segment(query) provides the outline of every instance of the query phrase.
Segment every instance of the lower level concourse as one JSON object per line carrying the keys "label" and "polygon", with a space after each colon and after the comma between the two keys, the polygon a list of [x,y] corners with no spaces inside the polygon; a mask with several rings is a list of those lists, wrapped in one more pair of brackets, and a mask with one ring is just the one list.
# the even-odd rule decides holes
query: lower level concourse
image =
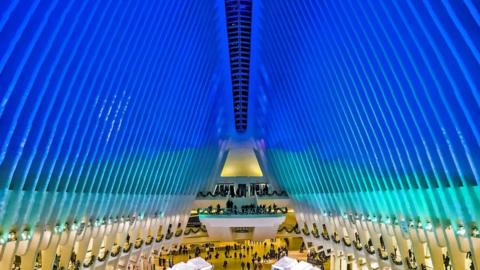
{"label": "lower level concourse", "polygon": [[[306,260],[306,255],[305,248],[301,249],[302,240],[299,238],[287,239],[283,240],[277,239],[269,239],[262,242],[247,241],[229,242],[220,242],[200,244],[188,244],[180,245],[178,251],[170,252],[161,251],[158,256],[154,256],[153,263],[156,269],[161,269],[170,267],[181,262],[187,261],[197,256],[201,257],[211,264],[214,269],[225,269],[252,270],[271,269],[272,265],[282,257],[287,256],[299,260]],[[147,264],[144,264],[143,269],[153,269],[153,267],[149,268],[145,268]]]}

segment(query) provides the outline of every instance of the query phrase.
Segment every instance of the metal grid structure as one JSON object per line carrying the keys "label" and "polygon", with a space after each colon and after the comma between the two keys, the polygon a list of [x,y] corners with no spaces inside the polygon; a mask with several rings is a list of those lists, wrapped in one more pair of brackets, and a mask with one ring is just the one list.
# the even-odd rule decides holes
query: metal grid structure
{"label": "metal grid structure", "polygon": [[252,0],[225,0],[226,19],[227,25],[228,39],[230,54],[230,60],[234,108],[235,126],[237,131],[241,133],[247,129],[248,103],[249,87],[250,62],[251,40],[252,14]]}

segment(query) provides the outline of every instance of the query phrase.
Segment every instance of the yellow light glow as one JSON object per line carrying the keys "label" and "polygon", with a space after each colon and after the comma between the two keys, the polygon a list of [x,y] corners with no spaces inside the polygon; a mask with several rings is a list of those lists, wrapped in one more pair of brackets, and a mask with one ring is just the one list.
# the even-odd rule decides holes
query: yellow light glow
{"label": "yellow light glow", "polygon": [[221,177],[262,177],[263,175],[261,170],[257,159],[253,150],[241,148],[241,149],[230,149],[221,173]]}

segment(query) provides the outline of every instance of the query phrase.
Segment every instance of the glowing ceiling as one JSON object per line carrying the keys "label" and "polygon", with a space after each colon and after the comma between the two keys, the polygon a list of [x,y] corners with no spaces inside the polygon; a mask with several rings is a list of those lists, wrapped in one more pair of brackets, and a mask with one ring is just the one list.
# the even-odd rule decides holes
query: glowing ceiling
{"label": "glowing ceiling", "polygon": [[[438,219],[442,222],[453,217],[466,222],[479,220],[480,110],[480,7],[473,1],[300,1],[282,0],[253,2],[252,13],[248,108],[241,108],[243,118],[248,117],[246,132],[240,134],[235,131],[230,59],[224,1],[4,1],[0,6],[0,212],[2,228],[19,224],[54,223],[83,218],[145,213],[185,211],[199,189],[219,174],[226,141],[255,140],[264,177],[277,181],[300,206],[304,205],[320,211],[355,212]],[[62,209],[54,209],[61,202]]]}

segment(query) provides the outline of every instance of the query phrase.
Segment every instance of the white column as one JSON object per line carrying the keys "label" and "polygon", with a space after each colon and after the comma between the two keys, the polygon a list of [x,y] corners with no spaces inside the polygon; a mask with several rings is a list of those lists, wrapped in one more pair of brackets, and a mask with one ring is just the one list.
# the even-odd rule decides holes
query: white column
{"label": "white column", "polygon": [[24,256],[22,256],[22,258],[21,269],[24,270],[33,269],[35,262],[37,254],[38,249],[40,244],[40,242],[44,233],[43,231],[35,231],[33,234],[32,238],[31,243],[28,250]]}
{"label": "white column", "polygon": [[472,260],[476,269],[480,269],[480,238],[469,237],[470,244],[472,255]]}
{"label": "white column", "polygon": [[429,244],[430,254],[431,258],[434,269],[444,269],[444,267],[442,253],[440,246],[438,246],[436,241],[433,232],[427,232],[428,246]]}
{"label": "white column", "polygon": [[16,248],[17,242],[18,241],[7,242],[3,247],[3,253],[0,262],[0,269],[11,269],[11,264],[12,264]]}
{"label": "white column", "polygon": [[455,232],[451,229],[447,230],[445,230],[445,235],[446,235],[448,251],[452,264],[453,269],[456,270],[464,270],[466,267],[466,253],[461,251],[459,248],[455,234]]}
{"label": "white column", "polygon": [[347,261],[346,256],[342,255],[343,256],[338,257],[339,266],[339,270],[347,270]]}
{"label": "white column", "polygon": [[60,267],[64,267],[67,268],[70,260],[74,245],[76,237],[76,231],[70,231],[69,234],[70,234],[68,239],[65,244],[66,245],[61,246],[61,250]]}
{"label": "white column", "polygon": [[335,257],[334,255],[330,255],[330,270],[336,270],[335,265],[336,264]]}
{"label": "white column", "polygon": [[42,268],[49,269],[53,268],[53,263],[55,258],[59,240],[60,240],[60,235],[54,234],[56,235],[52,235],[52,239],[51,239],[48,247],[46,250],[42,251]]}

